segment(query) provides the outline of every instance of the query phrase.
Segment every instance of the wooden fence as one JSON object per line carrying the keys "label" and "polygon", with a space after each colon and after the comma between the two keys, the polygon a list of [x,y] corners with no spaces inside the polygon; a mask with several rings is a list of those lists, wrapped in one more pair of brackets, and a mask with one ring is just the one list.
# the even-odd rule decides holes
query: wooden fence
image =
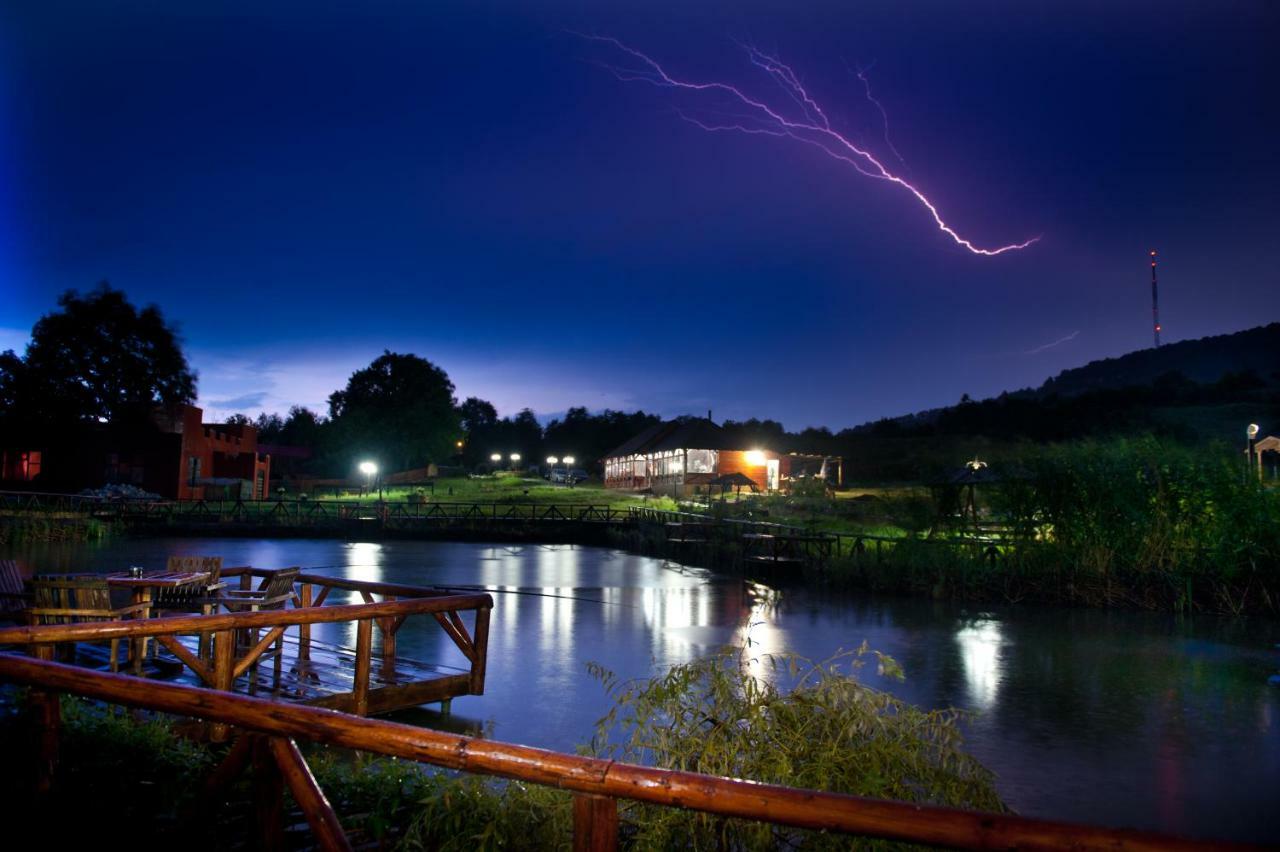
{"label": "wooden fence", "polygon": [[[483,593],[460,594],[400,585],[346,580],[309,574],[299,574],[299,607],[252,612],[171,616],[136,620],[0,627],[0,645],[30,646],[42,657],[52,659],[55,645],[125,639],[129,645],[143,645],[152,638],[181,662],[198,683],[228,693],[247,671],[256,689],[256,666],[290,628],[298,628],[290,669],[296,700],[348,711],[362,716],[470,694],[483,695],[492,597]],[[396,656],[396,634],[408,618],[430,615],[467,660],[468,670],[442,676]],[[327,673],[342,673],[338,690],[313,658],[318,649],[310,633],[315,625],[356,622],[356,645],[352,660],[326,646]],[[248,568],[234,568],[223,571],[223,578],[238,578],[243,589],[250,586],[254,577],[268,573]],[[358,593],[363,603],[329,605],[328,598],[334,589]],[[212,637],[212,654],[199,654],[183,637]],[[380,666],[374,670],[374,627],[380,634]],[[284,650],[276,651],[274,680],[280,679]],[[461,617],[473,612],[473,624],[469,629]],[[213,737],[220,740],[225,733],[217,729]]]}
{"label": "wooden fence", "polygon": [[282,704],[264,699],[92,671],[0,652],[0,680],[32,686],[40,728],[36,785],[45,790],[55,781],[60,720],[57,693],[66,692],[114,703],[232,725],[242,732],[209,783],[213,793],[253,762],[263,848],[277,848],[281,833],[280,792],[286,784],[309,822],[319,847],[328,850],[350,849],[339,819],[326,800],[295,743],[297,738],[454,769],[556,787],[574,793],[574,849],[614,850],[618,842],[618,799],[623,799],[796,827],[963,849],[1183,850],[1226,847],[1163,835],[850,796],[644,766],[435,731],[313,707]]}

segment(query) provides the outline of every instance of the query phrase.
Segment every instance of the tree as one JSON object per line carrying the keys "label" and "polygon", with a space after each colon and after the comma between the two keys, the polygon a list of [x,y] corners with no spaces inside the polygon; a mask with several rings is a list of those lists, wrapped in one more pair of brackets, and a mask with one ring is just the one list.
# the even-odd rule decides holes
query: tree
{"label": "tree", "polygon": [[328,421],[308,408],[294,405],[290,409],[287,417],[281,426],[279,434],[279,443],[287,445],[304,447],[315,449],[320,445],[322,432]]}
{"label": "tree", "polygon": [[329,399],[332,432],[329,450],[332,461],[348,469],[359,460],[371,458],[386,472],[420,467],[430,462],[445,462],[455,450],[455,442],[461,433],[453,385],[444,371],[417,355],[392,353],[388,350],[365,368],[353,374],[344,389],[333,393]]}
{"label": "tree", "polygon": [[155,406],[191,403],[196,397],[196,374],[190,369],[175,330],[165,321],[158,307],[151,305],[139,311],[127,299],[124,293],[104,283],[84,297],[72,289],[58,299],[59,310],[44,316],[35,325],[23,360],[7,352],[0,367],[0,393],[16,395],[13,404],[29,422],[70,426],[76,422],[117,421],[147,416]]}
{"label": "tree", "polygon": [[251,426],[253,423],[248,416],[242,413],[235,413],[226,418],[225,425],[230,426]]}
{"label": "tree", "polygon": [[487,461],[494,448],[499,421],[496,409],[489,401],[470,396],[457,408],[462,429],[465,433],[461,459],[465,465],[473,466]]}

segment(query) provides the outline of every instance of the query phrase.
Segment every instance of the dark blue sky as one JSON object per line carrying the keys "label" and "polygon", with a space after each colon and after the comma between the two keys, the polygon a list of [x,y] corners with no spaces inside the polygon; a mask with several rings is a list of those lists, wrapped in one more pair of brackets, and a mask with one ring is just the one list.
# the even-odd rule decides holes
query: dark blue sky
{"label": "dark blue sky", "polygon": [[[5,5],[0,25],[0,347],[17,346],[62,290],[108,279],[138,302],[156,302],[182,329],[210,416],[322,402],[384,348],[419,353],[447,369],[462,396],[481,395],[509,414],[526,405],[545,415],[573,405],[780,419],[790,427],[847,425],[1038,383],[1064,368],[1150,345],[1147,248],[1159,249],[1165,341],[1233,331],[1279,318],[1274,260],[1280,191],[1280,8],[1271,3],[522,3],[216,4],[43,2]],[[849,67],[867,67],[908,178],[934,201],[950,225],[978,244],[998,245],[1043,234],[1036,246],[997,257],[975,257],[944,236],[915,199],[793,140],[700,131],[675,111],[697,106],[681,93],[617,79],[600,65],[624,58],[569,31],[616,35],[686,79],[729,81],[784,108],[790,102],[734,41],[749,41],[787,61],[841,129],[891,162],[877,114]]]}

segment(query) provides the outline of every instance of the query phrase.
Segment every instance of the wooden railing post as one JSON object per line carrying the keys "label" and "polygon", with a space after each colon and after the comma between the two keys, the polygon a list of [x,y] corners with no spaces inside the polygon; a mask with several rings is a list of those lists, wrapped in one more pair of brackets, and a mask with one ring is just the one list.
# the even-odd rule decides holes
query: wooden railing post
{"label": "wooden railing post", "polygon": [[[311,640],[311,624],[301,624],[297,626],[299,631],[297,660],[310,660]],[[313,584],[303,582],[300,587],[300,608],[310,608],[313,604]]]}
{"label": "wooden railing post", "polygon": [[357,640],[353,692],[354,713],[359,716],[366,716],[368,712],[368,697],[370,677],[372,642],[372,619],[364,618],[357,621]]}
{"label": "wooden railing post", "polygon": [[[232,687],[234,672],[234,632],[230,630],[221,630],[214,633],[214,689],[229,692]],[[223,723],[214,723],[210,728],[210,738],[212,742],[224,742],[228,735],[227,725]]]}
{"label": "wooden railing post", "polygon": [[343,852],[352,848],[332,807],[327,799],[294,741],[283,737],[271,737],[267,742],[278,768],[309,825],[320,848],[326,852]]}
{"label": "wooden railing post", "polygon": [[[382,657],[384,670],[389,671],[394,670],[396,653],[396,637],[398,626],[396,619],[392,618],[387,618],[380,621],[382,637]],[[384,595],[384,602],[394,602],[398,598],[394,595]]]}
{"label": "wooden railing post", "polygon": [[470,686],[471,693],[475,695],[482,695],[484,690],[487,656],[487,644],[491,611],[488,606],[479,606],[476,610],[472,644],[475,652],[470,674],[471,679]]}
{"label": "wooden railing post", "polygon": [[51,790],[58,762],[61,719],[59,693],[33,689],[30,693],[30,700],[34,711],[35,723],[38,728],[35,787],[38,794],[45,794]]}
{"label": "wooden railing post", "polygon": [[284,848],[283,779],[275,759],[270,750],[267,737],[256,737],[253,749],[252,768],[255,812],[259,835],[259,849],[273,852]]}
{"label": "wooden railing post", "polygon": [[573,796],[573,817],[574,821],[573,846],[574,852],[613,852],[617,849],[618,841],[619,819],[616,798],[579,793]]}

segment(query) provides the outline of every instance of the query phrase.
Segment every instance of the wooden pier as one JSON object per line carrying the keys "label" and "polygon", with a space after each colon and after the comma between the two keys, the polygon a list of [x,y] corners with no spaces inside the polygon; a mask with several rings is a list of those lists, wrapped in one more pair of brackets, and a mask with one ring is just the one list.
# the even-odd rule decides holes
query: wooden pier
{"label": "wooden pier", "polygon": [[[436,702],[446,703],[459,696],[483,694],[492,598],[487,594],[459,594],[428,588],[351,580],[299,573],[294,586],[296,606],[273,610],[0,628],[0,645],[28,646],[41,658],[53,659],[57,653],[88,667],[109,668],[111,652],[101,643],[127,644],[135,655],[135,672],[156,679],[341,710],[363,716]],[[396,633],[410,619],[431,621],[447,635],[466,663],[465,669],[410,659],[397,654]],[[312,637],[316,625],[355,622],[355,648],[344,647]],[[274,573],[254,568],[230,568],[221,575],[248,590]],[[331,603],[334,591],[357,595],[359,604]],[[159,647],[148,656],[144,649],[151,638]]]}

